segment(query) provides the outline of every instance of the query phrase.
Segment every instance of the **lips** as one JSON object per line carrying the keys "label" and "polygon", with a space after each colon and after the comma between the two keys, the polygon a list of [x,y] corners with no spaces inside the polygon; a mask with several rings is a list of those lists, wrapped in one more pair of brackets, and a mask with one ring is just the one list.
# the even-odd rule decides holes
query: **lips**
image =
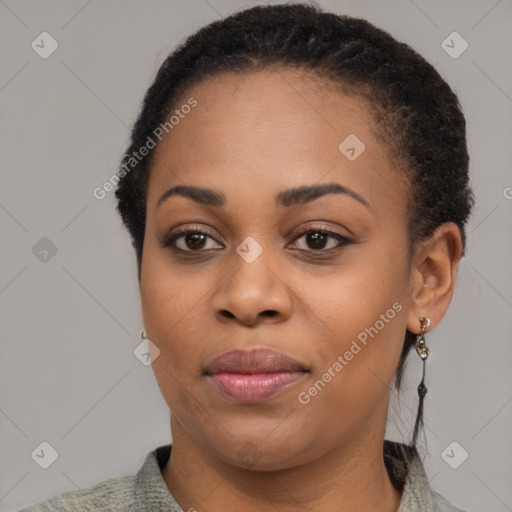
{"label": "lips", "polygon": [[205,373],[210,375],[222,372],[246,374],[303,371],[307,371],[307,368],[299,362],[285,355],[278,352],[266,349],[254,349],[249,351],[239,350],[235,350],[222,354],[216,358],[206,366]]}
{"label": "lips", "polygon": [[233,400],[246,403],[257,402],[270,398],[302,380],[308,373],[307,367],[289,356],[267,349],[254,349],[249,351],[235,350],[220,355],[207,365],[204,372],[214,387],[224,395]]}

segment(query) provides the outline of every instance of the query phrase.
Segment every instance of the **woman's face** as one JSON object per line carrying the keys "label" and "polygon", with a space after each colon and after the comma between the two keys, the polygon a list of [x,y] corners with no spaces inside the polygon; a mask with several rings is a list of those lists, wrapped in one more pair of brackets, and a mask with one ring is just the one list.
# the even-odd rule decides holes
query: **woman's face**
{"label": "woman's face", "polygon": [[[383,438],[390,387],[396,370],[411,306],[411,282],[408,257],[406,186],[373,131],[373,121],[363,100],[343,95],[306,72],[281,69],[245,75],[221,75],[192,87],[175,106],[179,120],[157,147],[148,189],[147,216],[140,285],[144,324],[150,339],[161,351],[152,364],[158,384],[171,411],[173,434],[233,465],[262,469],[279,469],[307,462],[326,454]],[[222,354],[233,350],[248,351],[268,348],[300,363],[294,368],[261,353],[253,353],[214,368],[209,363]],[[172,194],[158,202],[165,193],[176,186],[205,188],[212,192]],[[302,187],[324,187],[331,185],[339,188],[299,193]],[[181,235],[164,248],[164,239],[180,231]],[[181,108],[190,98],[198,102],[193,108]]]}

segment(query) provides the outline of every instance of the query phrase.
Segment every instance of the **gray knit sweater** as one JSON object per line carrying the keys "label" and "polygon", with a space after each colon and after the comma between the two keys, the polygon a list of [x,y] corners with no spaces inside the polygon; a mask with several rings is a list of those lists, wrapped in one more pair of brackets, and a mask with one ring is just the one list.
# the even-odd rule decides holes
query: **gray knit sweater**
{"label": "gray knit sweater", "polygon": [[[24,509],[20,512],[144,512],[184,512],[170,492],[160,472],[165,466],[169,458],[172,444],[159,447],[148,453],[142,466],[135,476],[114,477],[84,489],[70,491]],[[384,459],[392,482],[404,490],[398,512],[462,512],[430,488],[421,460],[416,449],[386,440],[384,444]]]}

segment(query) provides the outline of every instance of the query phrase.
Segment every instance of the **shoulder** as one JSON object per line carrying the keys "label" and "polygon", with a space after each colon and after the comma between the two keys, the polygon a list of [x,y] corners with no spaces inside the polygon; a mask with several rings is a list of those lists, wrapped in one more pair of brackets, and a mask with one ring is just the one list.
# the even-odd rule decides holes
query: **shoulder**
{"label": "shoulder", "polygon": [[431,490],[432,497],[436,512],[466,512],[461,509],[456,507],[449,502],[442,496],[435,491]]}
{"label": "shoulder", "polygon": [[39,503],[23,509],[19,512],[74,512],[78,510],[86,512],[101,510],[107,510],[110,512],[117,512],[126,511],[128,506],[133,503],[134,487],[135,476],[124,476],[111,478],[87,488],[67,492],[51,498]]}
{"label": "shoulder", "polygon": [[386,440],[384,446],[384,459],[391,479],[398,487],[402,488],[402,497],[398,512],[465,512],[450,503],[442,496],[431,488],[425,470],[423,463],[415,447],[392,442]]}
{"label": "shoulder", "polygon": [[174,511],[178,512],[182,510],[170,492],[163,478],[161,471],[169,459],[172,445],[168,444],[159,447],[147,453],[145,460],[136,475],[110,478],[87,488],[69,491],[23,509],[18,512],[92,512],[105,511],[112,512],[145,511]]}

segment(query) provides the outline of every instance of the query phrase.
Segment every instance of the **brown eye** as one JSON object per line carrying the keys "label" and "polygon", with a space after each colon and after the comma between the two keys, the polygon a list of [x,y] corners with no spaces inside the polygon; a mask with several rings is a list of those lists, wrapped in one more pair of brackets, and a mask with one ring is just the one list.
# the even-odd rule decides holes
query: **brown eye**
{"label": "brown eye", "polygon": [[[329,251],[333,249],[339,248],[345,245],[352,243],[348,238],[336,232],[321,227],[317,228],[309,228],[301,233],[294,241],[295,243],[304,237],[305,247],[298,249],[310,252],[314,252]],[[331,240],[331,246],[327,246],[330,240]],[[338,241],[332,245],[332,241]]]}
{"label": "brown eye", "polygon": [[202,252],[208,250],[217,249],[214,247],[208,246],[208,240],[212,240],[216,243],[216,241],[208,232],[197,229],[189,229],[187,230],[182,230],[176,233],[172,233],[166,237],[162,243],[163,248],[164,247],[172,246],[176,250],[187,252]]}

